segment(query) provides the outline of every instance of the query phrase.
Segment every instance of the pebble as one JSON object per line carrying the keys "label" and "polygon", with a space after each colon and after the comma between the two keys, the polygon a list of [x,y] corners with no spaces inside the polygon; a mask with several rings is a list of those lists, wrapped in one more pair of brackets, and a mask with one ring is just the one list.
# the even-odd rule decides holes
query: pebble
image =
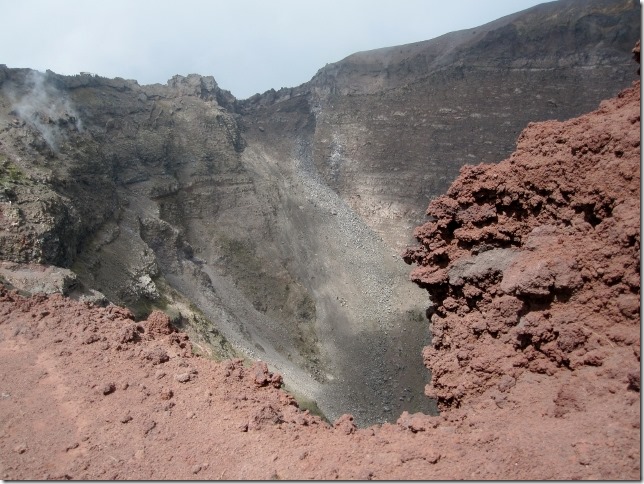
{"label": "pebble", "polygon": [[177,374],[175,377],[177,381],[181,383],[185,383],[191,380],[191,376],[190,373],[180,373],[182,374]]}
{"label": "pebble", "polygon": [[73,442],[65,447],[65,451],[67,452],[74,449],[78,448],[80,444],[78,443],[80,442]]}
{"label": "pebble", "polygon": [[20,443],[13,448],[14,452],[21,454],[25,453],[28,449],[28,447],[26,443]]}
{"label": "pebble", "polygon": [[145,422],[143,427],[144,429],[144,434],[146,435],[152,430],[156,427],[156,422],[152,420],[147,420],[149,421]]}
{"label": "pebble", "polygon": [[116,385],[113,383],[107,383],[102,386],[102,392],[105,396],[106,395],[113,393],[116,389]]}

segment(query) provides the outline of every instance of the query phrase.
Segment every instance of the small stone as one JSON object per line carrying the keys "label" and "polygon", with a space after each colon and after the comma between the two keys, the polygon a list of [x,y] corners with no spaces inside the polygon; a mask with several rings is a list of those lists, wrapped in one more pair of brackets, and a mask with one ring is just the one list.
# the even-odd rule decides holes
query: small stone
{"label": "small stone", "polygon": [[516,380],[512,377],[508,375],[503,375],[500,380],[498,384],[498,389],[502,392],[506,392],[516,384]]}
{"label": "small stone", "polygon": [[116,385],[113,383],[107,383],[102,386],[101,390],[104,395],[107,395],[113,393],[116,389]]}
{"label": "small stone", "polygon": [[573,447],[577,456],[578,464],[586,466],[592,464],[591,453],[591,446],[588,442],[583,441],[577,442],[572,444]]}
{"label": "small stone", "polygon": [[20,443],[13,448],[14,452],[21,454],[25,453],[28,449],[27,444],[25,443]]}
{"label": "small stone", "polygon": [[425,458],[426,461],[431,464],[435,464],[440,460],[441,456],[441,454],[437,452],[433,451],[429,451]]}
{"label": "small stone", "polygon": [[152,420],[147,420],[143,425],[144,434],[146,435],[152,430],[156,427],[156,422]]}
{"label": "small stone", "polygon": [[628,389],[633,391],[640,392],[641,381],[640,372],[639,368],[629,372],[627,377],[628,379]]}
{"label": "small stone", "polygon": [[338,430],[347,435],[354,433],[357,429],[356,425],[355,425],[353,416],[349,414],[344,414],[337,419],[333,425],[334,429]]}
{"label": "small stone", "polygon": [[90,334],[83,342],[83,344],[87,344],[88,345],[101,340],[99,336],[95,334]]}
{"label": "small stone", "polygon": [[166,351],[159,347],[155,347],[146,354],[145,357],[147,360],[151,361],[153,365],[157,365],[169,361],[169,357]]}
{"label": "small stone", "polygon": [[154,335],[169,335],[175,331],[171,324],[168,316],[164,313],[160,311],[156,310],[149,315],[145,323],[148,332]]}
{"label": "small stone", "polygon": [[125,424],[126,423],[130,422],[133,418],[128,412],[127,414],[123,416],[120,420],[120,422]]}
{"label": "small stone", "polygon": [[173,396],[173,391],[170,389],[162,389],[160,394],[160,398],[163,400],[170,400]]}
{"label": "small stone", "polygon": [[195,465],[194,467],[193,465],[192,472],[194,474],[196,474],[200,472],[202,468],[200,465]]}
{"label": "small stone", "polygon": [[191,374],[189,373],[180,373],[182,374],[177,374],[175,377],[177,381],[181,383],[185,383],[191,380]]}
{"label": "small stone", "polygon": [[65,451],[67,452],[74,449],[78,448],[80,444],[78,443],[80,442],[73,442],[73,443],[66,446]]}
{"label": "small stone", "polygon": [[117,342],[124,344],[126,343],[133,342],[137,341],[140,337],[138,331],[137,324],[130,324],[124,327],[117,338]]}

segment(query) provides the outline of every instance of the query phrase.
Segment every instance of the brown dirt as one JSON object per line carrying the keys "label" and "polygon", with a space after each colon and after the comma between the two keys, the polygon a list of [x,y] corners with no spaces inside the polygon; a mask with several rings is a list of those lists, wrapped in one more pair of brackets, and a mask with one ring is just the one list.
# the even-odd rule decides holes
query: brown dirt
{"label": "brown dirt", "polygon": [[279,387],[281,379],[260,362],[248,369],[239,361],[216,362],[193,355],[188,337],[173,330],[164,314],[153,313],[147,321],[137,323],[130,312],[112,305],[102,309],[55,294],[24,297],[3,287],[0,291],[0,477],[6,479],[640,479],[639,188],[640,179],[639,82],[593,113],[571,121],[531,124],[521,135],[516,153],[500,164],[465,168],[446,196],[431,203],[428,213],[436,219],[416,231],[422,246],[406,251],[407,260],[421,264],[412,277],[429,290],[436,305],[432,319],[433,345],[423,352],[434,378],[428,392],[438,398],[443,414],[437,417],[404,413],[396,423],[357,430],[349,415],[330,425],[300,409]]}

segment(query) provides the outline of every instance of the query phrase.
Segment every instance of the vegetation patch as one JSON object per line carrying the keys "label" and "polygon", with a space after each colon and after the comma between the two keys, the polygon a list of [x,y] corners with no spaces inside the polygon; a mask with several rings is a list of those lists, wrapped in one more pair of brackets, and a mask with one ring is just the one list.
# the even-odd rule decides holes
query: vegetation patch
{"label": "vegetation patch", "polygon": [[0,155],[0,186],[6,188],[20,184],[26,184],[28,180],[22,171],[4,155]]}

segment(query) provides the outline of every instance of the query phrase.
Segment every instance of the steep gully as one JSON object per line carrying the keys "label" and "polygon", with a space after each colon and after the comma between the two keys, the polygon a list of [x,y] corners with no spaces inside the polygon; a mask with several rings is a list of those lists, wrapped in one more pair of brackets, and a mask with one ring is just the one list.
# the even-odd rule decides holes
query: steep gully
{"label": "steep gully", "polygon": [[[80,298],[126,304],[141,318],[155,308],[163,309],[209,353],[226,358],[239,352],[252,359],[261,358],[283,374],[288,387],[315,401],[331,420],[349,411],[360,425],[394,419],[404,410],[434,412],[434,403],[422,395],[429,378],[418,355],[430,339],[424,320],[427,296],[407,282],[407,269],[397,255],[409,241],[410,228],[422,222],[419,207],[445,191],[465,162],[499,160],[512,151],[519,127],[533,120],[578,116],[631,82],[632,70],[625,55],[639,32],[639,7],[633,2],[564,2],[540,6],[477,28],[410,45],[357,54],[323,69],[307,84],[239,101],[218,87],[214,79],[195,75],[174,77],[166,86],[139,86],[136,82],[84,74],[70,77],[1,68],[3,195],[2,259],[15,262],[53,264],[73,270],[57,286],[86,292]],[[438,402],[460,401],[457,389],[445,387]],[[438,311],[447,311],[438,291]]]}

